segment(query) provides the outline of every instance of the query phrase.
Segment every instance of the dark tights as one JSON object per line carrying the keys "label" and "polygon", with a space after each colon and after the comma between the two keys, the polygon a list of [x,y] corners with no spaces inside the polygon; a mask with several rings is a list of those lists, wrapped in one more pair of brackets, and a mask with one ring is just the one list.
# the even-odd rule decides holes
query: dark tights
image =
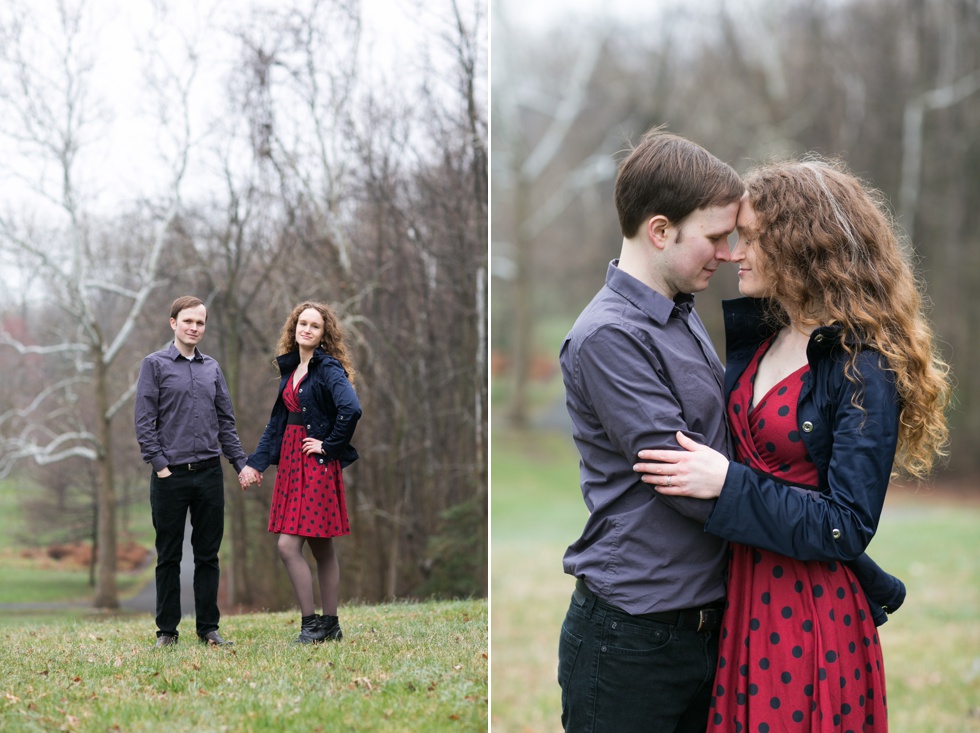
{"label": "dark tights", "polygon": [[324,615],[337,616],[340,572],[338,562],[331,538],[313,538],[294,535],[280,534],[278,541],[278,550],[292,584],[303,616],[309,616],[315,613],[312,573],[309,564],[303,554],[303,543],[308,543],[316,562],[323,611]]}

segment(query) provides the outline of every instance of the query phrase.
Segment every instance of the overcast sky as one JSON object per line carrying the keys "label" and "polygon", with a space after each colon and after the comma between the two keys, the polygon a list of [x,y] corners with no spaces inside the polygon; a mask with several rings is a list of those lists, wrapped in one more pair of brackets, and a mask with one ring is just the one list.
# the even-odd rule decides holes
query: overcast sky
{"label": "overcast sky", "polygon": [[[235,20],[247,16],[246,7],[283,7],[277,0],[91,0],[92,21],[84,33],[97,59],[92,78],[93,91],[108,114],[96,140],[89,140],[85,172],[97,175],[102,193],[97,208],[113,206],[120,198],[138,198],[158,187],[158,181],[147,181],[147,176],[161,169],[158,157],[161,149],[155,109],[156,100],[146,92],[144,52],[151,30],[163,38],[165,47],[174,48],[173,58],[179,58],[180,37],[197,35],[205,39],[200,46],[203,57],[192,101],[193,117],[197,135],[224,107],[223,78],[237,58],[233,42],[226,31],[233,27]],[[426,14],[413,11],[414,0],[362,0],[362,34],[359,55],[364,73],[379,79],[402,80],[413,65],[405,61],[422,57],[419,49],[434,39],[425,35]],[[49,28],[54,27],[54,18],[50,15],[54,0],[33,0],[31,12]],[[11,185],[11,177],[0,183],[0,200],[8,202],[25,194],[23,184]],[[0,151],[9,166],[20,151],[8,141],[0,141]],[[166,7],[169,20],[161,25],[155,6]],[[438,0],[427,5],[433,13],[447,4]]]}

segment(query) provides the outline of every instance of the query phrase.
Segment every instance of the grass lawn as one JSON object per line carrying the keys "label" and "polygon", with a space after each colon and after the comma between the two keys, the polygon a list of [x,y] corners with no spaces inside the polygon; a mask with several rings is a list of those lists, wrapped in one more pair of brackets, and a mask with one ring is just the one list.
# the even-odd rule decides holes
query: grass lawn
{"label": "grass lawn", "polygon": [[24,732],[62,730],[83,733],[181,731],[197,733],[283,731],[485,731],[487,727],[487,601],[485,600],[341,607],[344,640],[310,647],[291,644],[299,631],[295,613],[251,614],[222,618],[222,633],[236,644],[229,648],[210,648],[198,643],[190,625],[175,648],[153,650],[152,623],[148,617],[65,620],[7,628],[0,652],[0,730]]}
{"label": "grass lawn", "polygon": [[[587,514],[578,487],[578,458],[570,437],[548,432],[513,433],[497,429],[492,434],[491,550],[492,654],[491,730],[506,733],[560,732],[560,693],[556,680],[558,634],[572,588],[572,581],[562,573],[561,559],[567,545],[577,537]],[[879,630],[885,659],[891,733],[980,733],[980,531],[980,500],[945,496],[941,491],[903,489],[890,491],[880,529],[868,552],[885,568],[905,580],[909,595],[903,607]]]}

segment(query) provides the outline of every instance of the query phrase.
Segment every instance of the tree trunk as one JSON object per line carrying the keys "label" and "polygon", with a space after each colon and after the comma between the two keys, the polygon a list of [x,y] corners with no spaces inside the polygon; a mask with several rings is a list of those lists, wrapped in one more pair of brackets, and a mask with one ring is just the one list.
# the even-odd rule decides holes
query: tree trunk
{"label": "tree trunk", "polygon": [[[229,508],[230,520],[231,551],[227,557],[228,569],[228,602],[232,605],[244,604],[251,605],[253,601],[253,590],[248,578],[248,549],[247,538],[248,530],[244,492],[240,490],[236,481],[233,488],[226,490],[227,504]],[[225,363],[223,369],[233,404],[238,416],[240,407],[241,339],[240,331],[234,326],[227,328]],[[229,301],[226,305],[226,318],[221,319],[226,323],[233,324],[241,322],[238,312]]]}
{"label": "tree trunk", "polygon": [[112,464],[112,443],[111,420],[108,416],[107,369],[99,352],[94,357],[95,368],[96,408],[101,446],[97,460],[99,468],[99,485],[97,495],[98,528],[97,533],[98,548],[96,585],[94,604],[97,608],[114,609],[119,607],[116,579],[117,553],[116,502]]}
{"label": "tree trunk", "polygon": [[514,240],[516,271],[514,287],[512,363],[512,393],[510,399],[509,419],[513,427],[520,429],[528,425],[528,395],[527,391],[533,338],[533,273],[532,242],[527,241],[525,222],[528,215],[528,203],[529,187],[519,175],[516,190]]}

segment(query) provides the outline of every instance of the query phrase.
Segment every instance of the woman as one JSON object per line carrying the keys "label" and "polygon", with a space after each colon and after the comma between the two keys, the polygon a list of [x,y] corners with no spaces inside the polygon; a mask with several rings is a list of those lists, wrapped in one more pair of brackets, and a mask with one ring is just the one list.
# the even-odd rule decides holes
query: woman
{"label": "woman", "polygon": [[[338,618],[339,568],[332,538],[349,534],[342,469],[359,457],[350,442],[362,410],[353,387],[355,373],[345,344],[342,326],[327,305],[308,301],[295,307],[285,322],[277,345],[275,362],[281,376],[277,400],[256,451],[248,457],[241,479],[242,489],[261,479],[261,473],[271,464],[278,464],[268,530],[279,534],[278,549],[293,586],[302,614],[302,624],[297,643],[312,643],[343,638]],[[316,562],[323,610],[322,617],[315,614],[311,568],[303,556],[303,543],[308,543]]]}
{"label": "woman", "polygon": [[[726,401],[738,463],[677,434],[684,451],[642,451],[637,469],[661,493],[718,499],[705,530],[733,541],[725,612],[709,731],[846,730],[887,730],[885,684],[881,651],[868,603],[847,563],[862,554],[876,530],[893,465],[920,479],[944,453],[947,431],[944,413],[950,398],[949,370],[936,349],[916,279],[879,194],[866,187],[840,165],[815,160],[765,165],[751,172],[738,220],[739,240],[731,259],[739,264],[739,291],[748,298],[725,303],[727,350]],[[760,519],[775,514],[783,519],[777,527]]]}

